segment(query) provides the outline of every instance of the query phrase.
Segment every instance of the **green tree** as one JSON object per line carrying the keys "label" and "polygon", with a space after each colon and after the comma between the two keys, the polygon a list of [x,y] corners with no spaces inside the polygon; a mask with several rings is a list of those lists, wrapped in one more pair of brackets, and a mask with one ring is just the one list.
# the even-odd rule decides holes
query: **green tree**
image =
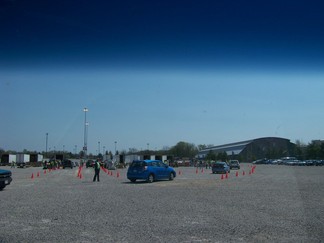
{"label": "green tree", "polygon": [[317,150],[316,145],[313,140],[310,144],[309,143],[306,150],[307,158],[308,159],[316,159],[317,157]]}
{"label": "green tree", "polygon": [[200,151],[205,149],[208,147],[204,144],[201,144],[197,146],[199,152]]}
{"label": "green tree", "polygon": [[323,159],[324,153],[324,141],[316,140],[314,140],[307,146],[306,151],[307,159]]}
{"label": "green tree", "polygon": [[226,161],[227,161],[228,157],[227,153],[225,151],[221,153],[218,153],[217,156],[217,160]]}
{"label": "green tree", "polygon": [[304,160],[305,158],[305,151],[307,146],[300,141],[301,140],[296,140],[295,145],[296,143],[294,154],[298,159]]}
{"label": "green tree", "polygon": [[79,153],[79,157],[82,158],[84,157],[84,151],[80,151]]}
{"label": "green tree", "polygon": [[182,142],[179,142],[174,146],[170,149],[170,153],[177,157],[185,157],[192,158],[196,156],[198,152],[198,150],[196,146],[194,144],[181,141]]}
{"label": "green tree", "polygon": [[211,149],[206,156],[206,159],[210,161],[212,160],[215,161],[217,157],[215,153],[214,152],[213,153]]}
{"label": "green tree", "polygon": [[320,146],[320,150],[319,155],[320,159],[324,159],[324,143],[323,140]]}

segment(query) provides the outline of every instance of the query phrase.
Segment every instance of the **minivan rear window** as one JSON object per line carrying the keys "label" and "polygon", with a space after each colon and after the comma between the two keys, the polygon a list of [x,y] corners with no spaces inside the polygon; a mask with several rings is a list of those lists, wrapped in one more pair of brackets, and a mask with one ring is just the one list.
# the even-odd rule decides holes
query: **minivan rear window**
{"label": "minivan rear window", "polygon": [[215,163],[213,166],[213,167],[218,168],[222,168],[226,165],[225,164],[219,163]]}

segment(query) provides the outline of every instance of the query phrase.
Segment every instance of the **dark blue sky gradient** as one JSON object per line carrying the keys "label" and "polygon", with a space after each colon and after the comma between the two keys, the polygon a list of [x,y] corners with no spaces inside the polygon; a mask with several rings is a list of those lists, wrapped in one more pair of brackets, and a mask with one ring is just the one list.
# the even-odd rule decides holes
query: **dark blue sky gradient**
{"label": "dark blue sky gradient", "polygon": [[98,66],[124,66],[191,67],[202,68],[258,66],[284,68],[320,69],[324,63],[324,3],[320,1],[176,1],[93,1],[25,1],[5,0],[0,3],[0,27],[2,35],[0,42],[0,64],[4,67],[20,67],[32,65],[57,66],[75,65]]}
{"label": "dark blue sky gradient", "polygon": [[0,0],[0,100],[5,116],[0,121],[0,148],[21,151],[25,148],[38,151],[45,150],[45,134],[50,133],[49,147],[72,151],[75,145],[83,147],[84,117],[83,108],[88,107],[89,131],[89,151],[95,153],[99,142],[109,150],[113,150],[117,140],[119,149],[144,148],[150,143],[150,147],[159,149],[184,141],[196,144],[213,144],[218,145],[262,137],[273,136],[308,142],[314,139],[323,139],[323,125],[324,115],[321,111],[324,101],[324,0],[299,0],[245,1],[215,0],[177,1],[160,0],[140,1],[121,0],[112,1],[66,0],[46,1]]}

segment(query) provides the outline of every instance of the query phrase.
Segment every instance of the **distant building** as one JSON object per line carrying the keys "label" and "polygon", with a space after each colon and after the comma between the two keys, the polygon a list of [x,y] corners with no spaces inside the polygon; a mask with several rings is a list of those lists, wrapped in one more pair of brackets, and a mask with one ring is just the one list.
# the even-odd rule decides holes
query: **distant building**
{"label": "distant building", "polygon": [[197,156],[198,159],[204,159],[209,153],[213,153],[217,154],[225,152],[229,158],[238,159],[245,161],[250,162],[257,159],[264,158],[278,158],[286,156],[293,156],[296,150],[296,145],[288,139],[276,137],[266,137],[233,143],[222,145],[209,147],[200,151]]}

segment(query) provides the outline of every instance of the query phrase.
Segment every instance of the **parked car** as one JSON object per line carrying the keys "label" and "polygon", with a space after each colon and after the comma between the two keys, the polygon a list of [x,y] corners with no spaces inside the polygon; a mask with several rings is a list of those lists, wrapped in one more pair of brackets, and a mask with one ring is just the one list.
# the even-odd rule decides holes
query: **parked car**
{"label": "parked car", "polygon": [[116,168],[116,167],[112,160],[105,160],[103,163],[105,168],[109,170],[115,170]]}
{"label": "parked car", "polygon": [[7,170],[4,170],[0,169],[0,191],[4,189],[5,187],[11,183],[12,179],[12,175],[11,171]]}
{"label": "parked car", "polygon": [[262,158],[264,159],[259,159],[252,162],[254,164],[269,164],[269,160],[266,158]]}
{"label": "parked car", "polygon": [[86,168],[90,167],[94,167],[95,161],[92,160],[88,160],[86,163]]}
{"label": "parked car", "polygon": [[176,171],[171,167],[163,163],[162,161],[158,160],[134,160],[130,165],[127,172],[127,178],[132,182],[136,182],[136,180],[145,180],[150,183],[157,180],[167,179],[172,180],[176,177]]}
{"label": "parked car", "polygon": [[212,167],[212,173],[226,173],[226,172],[230,173],[230,166],[225,162],[217,162],[213,164]]}
{"label": "parked car", "polygon": [[26,168],[26,162],[17,162],[16,164],[17,168]]}
{"label": "parked car", "polygon": [[240,169],[240,164],[238,160],[230,160],[229,163],[230,169],[235,169],[233,168]]}
{"label": "parked car", "polygon": [[74,165],[73,167],[73,162],[71,160],[65,159],[62,161],[62,166],[64,170],[66,167],[73,169]]}

